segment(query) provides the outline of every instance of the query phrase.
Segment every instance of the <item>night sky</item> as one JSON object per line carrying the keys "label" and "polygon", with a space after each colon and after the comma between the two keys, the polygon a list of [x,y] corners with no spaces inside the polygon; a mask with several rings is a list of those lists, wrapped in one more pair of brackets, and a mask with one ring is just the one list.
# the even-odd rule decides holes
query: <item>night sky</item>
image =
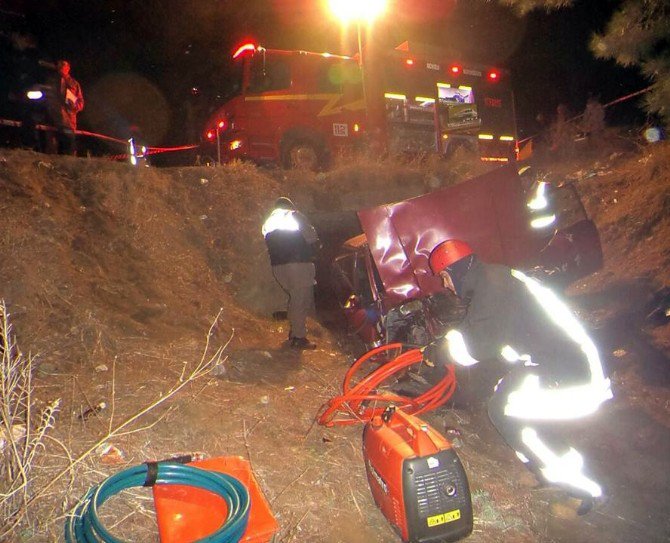
{"label": "night sky", "polygon": [[[25,12],[25,26],[36,36],[40,56],[45,59],[70,58],[73,75],[82,83],[88,106],[80,118],[80,127],[123,138],[130,126],[137,125],[152,146],[197,143],[204,118],[230,88],[229,62],[231,50],[245,38],[254,38],[267,47],[323,51],[352,54],[356,51],[355,32],[345,33],[320,0],[173,0],[1,1],[0,8]],[[587,48],[590,33],[603,28],[617,2],[606,0],[580,0],[575,8],[549,14],[539,11],[520,19],[494,2],[479,0],[391,0],[388,17],[375,23],[375,37],[392,47],[406,40],[442,45],[477,62],[491,63],[512,69],[521,137],[531,135],[540,128],[535,119],[539,113],[550,119],[559,103],[564,103],[575,113],[581,112],[590,93],[604,103],[647,86],[636,70],[619,68],[612,62],[594,60]],[[608,109],[608,122],[622,123],[643,118],[631,103]]]}

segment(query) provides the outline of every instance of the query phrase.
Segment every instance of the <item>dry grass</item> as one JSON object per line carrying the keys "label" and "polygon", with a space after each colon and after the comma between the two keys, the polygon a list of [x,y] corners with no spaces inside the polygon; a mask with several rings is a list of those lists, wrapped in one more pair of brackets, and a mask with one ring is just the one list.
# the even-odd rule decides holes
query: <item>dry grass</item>
{"label": "dry grass", "polygon": [[41,490],[34,485],[33,470],[34,466],[39,463],[46,450],[46,443],[49,438],[58,444],[68,454],[67,448],[47,433],[53,428],[60,403],[60,399],[53,400],[41,407],[34,391],[33,379],[34,361],[32,355],[24,356],[16,342],[4,300],[0,304],[0,454],[3,460],[0,466],[0,515],[6,522],[0,526],[0,540],[10,535],[19,522],[25,515],[30,503]]}
{"label": "dry grass", "polygon": [[[117,398],[115,368],[112,368],[110,415],[107,426],[97,426],[97,436],[87,448],[75,456],[71,451],[78,446],[47,435],[48,431],[57,429],[60,435],[66,434],[65,428],[58,424],[55,415],[62,400],[57,399],[40,409],[36,408],[37,400],[32,382],[33,357],[25,358],[16,345],[4,302],[0,302],[0,330],[2,354],[2,370],[0,382],[0,422],[0,451],[4,456],[0,478],[0,512],[5,522],[0,528],[0,538],[15,536],[19,533],[58,532],[65,516],[71,514],[76,504],[69,498],[83,482],[90,485],[104,476],[89,460],[93,457],[108,457],[111,442],[121,443],[129,436],[150,430],[169,413],[169,409],[154,415],[158,408],[225,363],[224,353],[233,336],[224,345],[213,347],[212,342],[219,315],[210,326],[200,360],[192,364],[184,363],[173,384],[135,412],[118,420],[115,416],[116,410],[127,411],[125,398]],[[123,522],[128,514],[153,519],[152,506],[147,510],[146,504],[151,498],[141,491],[130,491],[117,501],[120,505],[105,515],[110,529]],[[135,519],[131,525],[135,535],[147,529]],[[149,533],[156,525],[152,520],[149,524]],[[87,398],[89,411],[95,410]],[[80,413],[77,418],[81,421],[86,418]],[[121,451],[116,447],[111,447],[112,451]],[[62,483],[67,476],[69,483]],[[64,484],[67,489],[63,498]],[[139,539],[146,540],[146,534]],[[54,501],[54,496],[62,497]]]}

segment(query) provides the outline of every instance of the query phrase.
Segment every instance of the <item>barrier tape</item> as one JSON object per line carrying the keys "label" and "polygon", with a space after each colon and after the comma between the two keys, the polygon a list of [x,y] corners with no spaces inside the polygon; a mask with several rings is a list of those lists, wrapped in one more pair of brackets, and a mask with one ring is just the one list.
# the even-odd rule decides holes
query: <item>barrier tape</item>
{"label": "barrier tape", "polygon": [[[199,144],[188,144],[171,147],[157,147],[139,146],[147,149],[146,153],[140,155],[136,155],[139,159],[154,154],[191,150],[199,147]],[[79,136],[84,136],[91,137],[110,142],[117,143],[126,147],[128,146],[128,140],[116,138],[102,134],[83,130],[76,130],[75,134]],[[0,126],[7,126],[19,128],[23,126],[23,122],[21,121],[6,119],[0,119]],[[56,128],[50,125],[36,124],[35,129],[47,132],[57,132]],[[124,154],[111,155],[107,157],[112,160],[126,160],[130,158],[130,154],[126,153]]]}

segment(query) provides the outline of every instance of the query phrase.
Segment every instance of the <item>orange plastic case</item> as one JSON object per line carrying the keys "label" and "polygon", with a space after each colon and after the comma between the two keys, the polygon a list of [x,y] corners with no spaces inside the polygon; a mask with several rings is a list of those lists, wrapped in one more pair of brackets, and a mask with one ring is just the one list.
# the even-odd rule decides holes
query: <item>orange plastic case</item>
{"label": "orange plastic case", "polygon": [[[198,488],[182,485],[154,485],[153,489],[154,501],[161,543],[190,543],[208,536],[222,526],[227,514],[227,507],[224,499],[208,491]],[[269,543],[279,527],[247,461],[240,456],[213,458],[189,463],[188,465],[203,469],[227,474],[239,480],[248,489],[250,498],[250,513],[246,531],[240,541],[244,543]]]}

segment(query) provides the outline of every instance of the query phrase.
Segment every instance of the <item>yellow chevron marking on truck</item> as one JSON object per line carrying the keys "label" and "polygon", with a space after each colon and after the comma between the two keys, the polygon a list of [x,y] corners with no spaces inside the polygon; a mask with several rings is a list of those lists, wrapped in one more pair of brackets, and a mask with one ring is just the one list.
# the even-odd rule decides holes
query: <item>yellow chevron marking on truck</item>
{"label": "yellow chevron marking on truck", "polygon": [[339,104],[343,95],[339,94],[283,94],[281,95],[249,96],[245,97],[245,101],[326,101],[325,105],[317,115],[317,117],[321,117],[339,114],[344,111],[357,111],[366,109],[363,99],[343,104]]}

